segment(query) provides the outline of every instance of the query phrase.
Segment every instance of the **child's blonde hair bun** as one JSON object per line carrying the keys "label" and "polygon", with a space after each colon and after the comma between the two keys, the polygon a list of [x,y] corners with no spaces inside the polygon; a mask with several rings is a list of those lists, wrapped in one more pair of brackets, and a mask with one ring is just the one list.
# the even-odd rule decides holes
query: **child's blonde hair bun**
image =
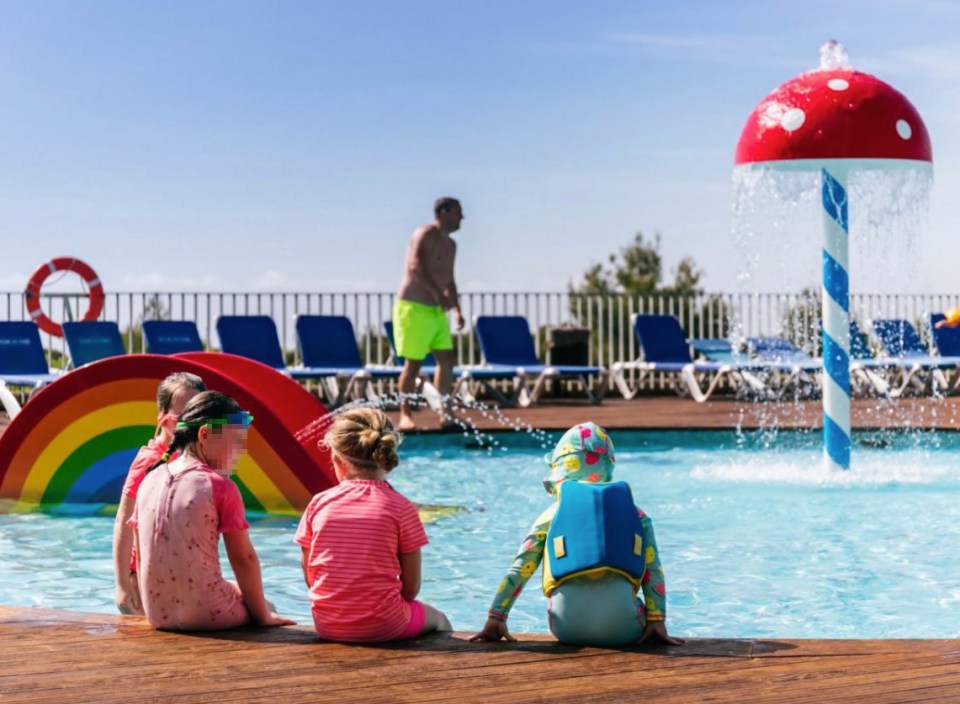
{"label": "child's blonde hair bun", "polygon": [[360,466],[375,466],[388,473],[400,463],[397,451],[401,438],[386,415],[378,409],[359,408],[349,410],[338,415],[331,425],[322,442],[333,451]]}

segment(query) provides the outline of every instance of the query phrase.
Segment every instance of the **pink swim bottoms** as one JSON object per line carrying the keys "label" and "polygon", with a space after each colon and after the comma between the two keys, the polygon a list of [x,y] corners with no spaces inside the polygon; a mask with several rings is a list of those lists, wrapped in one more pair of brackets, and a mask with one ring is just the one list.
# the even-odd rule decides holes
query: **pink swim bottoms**
{"label": "pink swim bottoms", "polygon": [[423,628],[425,621],[425,609],[421,602],[416,600],[408,602],[410,606],[410,619],[408,625],[400,635],[394,640],[405,640],[414,638],[419,635]]}

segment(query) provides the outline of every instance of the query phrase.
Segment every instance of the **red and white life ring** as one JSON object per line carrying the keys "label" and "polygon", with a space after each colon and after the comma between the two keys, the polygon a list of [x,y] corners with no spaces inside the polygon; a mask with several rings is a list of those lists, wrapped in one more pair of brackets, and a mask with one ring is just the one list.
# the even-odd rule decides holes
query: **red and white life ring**
{"label": "red and white life ring", "polygon": [[25,301],[27,310],[40,329],[51,335],[63,337],[63,327],[49,318],[42,310],[40,299],[40,290],[46,279],[53,273],[59,271],[70,271],[78,274],[86,283],[89,289],[89,306],[86,312],[80,319],[84,321],[94,321],[99,317],[104,305],[104,292],[102,284],[94,270],[83,261],[70,257],[57,257],[38,267],[29,279],[25,292]]}

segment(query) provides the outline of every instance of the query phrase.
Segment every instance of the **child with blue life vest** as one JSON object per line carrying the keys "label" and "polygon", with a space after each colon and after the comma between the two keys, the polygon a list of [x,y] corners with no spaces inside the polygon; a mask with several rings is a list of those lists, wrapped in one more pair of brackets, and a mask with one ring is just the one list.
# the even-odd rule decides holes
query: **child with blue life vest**
{"label": "child with blue life vest", "polygon": [[578,645],[613,647],[655,639],[674,646],[684,642],[668,635],[666,627],[666,592],[651,520],[634,503],[628,483],[611,481],[615,462],[613,443],[605,431],[589,421],[569,429],[546,458],[552,469],[543,484],[555,500],[534,522],[499,587],[482,631],[470,640],[516,640],[507,629],[508,614],[524,586],[543,560],[543,590],[549,598],[548,613],[550,631],[562,642]]}

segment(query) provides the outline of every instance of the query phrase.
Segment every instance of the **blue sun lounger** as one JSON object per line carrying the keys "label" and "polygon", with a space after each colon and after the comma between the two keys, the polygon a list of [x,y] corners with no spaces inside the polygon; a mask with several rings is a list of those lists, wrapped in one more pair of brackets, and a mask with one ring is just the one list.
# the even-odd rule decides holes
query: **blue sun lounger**
{"label": "blue sun lounger", "polygon": [[936,324],[945,319],[945,315],[941,313],[934,313],[930,315],[930,322],[931,334],[935,348],[940,356],[947,358],[953,357],[960,358],[960,327],[950,327],[936,328]]}
{"label": "blue sun lounger", "polygon": [[126,355],[126,349],[117,323],[112,321],[79,321],[63,323],[63,330],[72,368],[77,368],[107,358]]}
{"label": "blue sun lounger", "polygon": [[372,381],[379,379],[398,379],[401,368],[384,365],[366,365],[362,362],[359,348],[352,323],[346,316],[332,315],[298,315],[295,323],[298,344],[303,362],[303,370],[322,375],[328,386],[328,393],[335,405],[339,405],[350,397],[362,395],[372,399],[377,397]]}
{"label": "blue sun lounger", "polygon": [[756,361],[766,364],[769,370],[776,373],[770,380],[776,394],[781,397],[791,389],[801,396],[812,396],[819,390],[819,373],[823,371],[822,360],[814,358],[783,337],[749,337],[747,341],[747,346]]}
{"label": "blue sun lounger", "polygon": [[143,322],[142,327],[147,349],[151,354],[170,355],[187,352],[204,352],[204,346],[195,322],[186,320],[181,321],[165,320],[149,320]]}
{"label": "blue sun lounger", "polygon": [[16,395],[11,392],[11,388],[29,389],[32,393],[55,380],[60,376],[49,369],[37,326],[34,322],[0,321],[0,403],[11,419],[19,413],[21,405]]}
{"label": "blue sun lounger", "polygon": [[[480,367],[469,368],[471,378],[481,382],[511,374],[515,381],[510,397],[504,395],[488,384],[487,388],[504,404],[528,406],[537,402],[549,380],[578,379],[592,404],[600,404],[606,389],[607,373],[603,367],[582,365],[543,365],[537,357],[528,322],[523,316],[478,316],[475,321],[475,328],[484,362]],[[591,389],[590,380],[596,381]]]}
{"label": "blue sun lounger", "polygon": [[693,359],[688,341],[678,318],[672,315],[652,314],[637,314],[632,317],[632,327],[641,352],[639,359],[614,364],[611,370],[614,382],[624,398],[631,399],[637,395],[645,379],[652,374],[665,374],[671,377],[679,392],[688,394],[698,402],[705,402],[719,389],[724,380],[728,380],[734,389],[746,388],[761,394],[767,394],[766,386],[751,372],[764,371],[767,367],[761,364],[739,363],[729,359],[732,350],[728,342],[714,339],[703,342],[698,354],[705,356],[709,353],[728,356],[723,362],[709,359]]}
{"label": "blue sun lounger", "polygon": [[855,320],[850,320],[850,355],[851,391],[864,395],[891,396],[889,378],[901,367],[897,361],[875,356],[870,347],[867,335],[859,327]]}
{"label": "blue sun lounger", "polygon": [[954,393],[960,383],[960,356],[933,356],[911,323],[903,319],[879,319],[873,321],[873,331],[883,350],[885,355],[891,362],[899,365],[901,376],[898,387],[891,391],[891,396],[899,397],[912,386],[918,385],[932,393]]}
{"label": "blue sun lounger", "polygon": [[[890,367],[889,362],[875,358],[868,345],[866,337],[859,329],[855,322],[851,320],[851,338],[850,365],[852,390],[860,395],[888,395],[889,387],[882,372]],[[765,382],[756,383],[753,374],[763,371],[772,372],[774,377],[782,375],[794,376],[802,372],[810,373],[820,371],[820,361],[810,357],[794,346],[781,338],[757,338],[778,341],[768,344],[772,359],[763,360],[763,367],[759,366],[743,376],[752,383],[755,390],[766,390],[768,396],[776,396],[773,390],[765,386]],[[737,365],[753,364],[759,361],[744,354],[735,353],[729,340],[722,339],[692,339],[691,346],[703,359]],[[782,350],[789,350],[788,361],[777,361]],[[799,370],[795,363],[800,362]]]}
{"label": "blue sun lounger", "polygon": [[216,327],[222,352],[244,357],[258,362],[296,380],[317,380],[320,384],[321,390],[325,392],[328,401],[336,405],[339,401],[336,384],[328,384],[329,379],[335,380],[340,370],[333,368],[324,368],[312,369],[305,366],[290,367],[286,365],[276,324],[271,317],[263,315],[225,315],[217,318]]}

